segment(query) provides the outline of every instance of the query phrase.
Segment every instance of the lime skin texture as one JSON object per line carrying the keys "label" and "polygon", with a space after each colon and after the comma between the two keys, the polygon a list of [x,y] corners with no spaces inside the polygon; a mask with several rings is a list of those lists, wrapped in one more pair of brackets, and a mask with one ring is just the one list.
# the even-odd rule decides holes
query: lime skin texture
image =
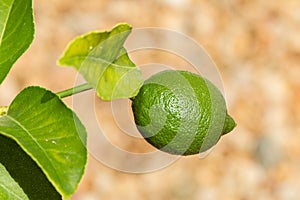
{"label": "lime skin texture", "polygon": [[172,70],[165,70],[154,75],[147,79],[141,88],[137,96],[132,99],[132,107],[134,118],[137,128],[146,141],[158,149],[171,154],[180,155],[191,155],[200,153],[206,151],[214,146],[219,140],[221,136],[231,131],[237,125],[232,117],[228,115],[225,100],[221,92],[211,82],[197,74],[186,71]]}

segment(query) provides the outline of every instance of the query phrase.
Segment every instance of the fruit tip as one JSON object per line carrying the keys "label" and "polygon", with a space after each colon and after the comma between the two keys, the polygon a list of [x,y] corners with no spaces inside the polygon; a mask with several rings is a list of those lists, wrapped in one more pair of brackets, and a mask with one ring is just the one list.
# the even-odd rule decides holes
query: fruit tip
{"label": "fruit tip", "polygon": [[224,123],[224,127],[222,133],[222,135],[224,135],[232,131],[237,125],[237,124],[233,118],[228,114],[226,114],[225,122]]}

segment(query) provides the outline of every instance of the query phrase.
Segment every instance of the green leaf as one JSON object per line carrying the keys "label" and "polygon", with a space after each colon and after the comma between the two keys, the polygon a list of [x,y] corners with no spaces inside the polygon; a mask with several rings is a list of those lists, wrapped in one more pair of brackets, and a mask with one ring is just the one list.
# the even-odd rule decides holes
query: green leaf
{"label": "green leaf", "polygon": [[73,66],[85,79],[88,83],[96,89],[98,96],[104,100],[110,100],[122,98],[129,98],[137,95],[138,92],[144,81],[141,72],[129,58],[125,48],[123,46],[126,39],[130,33],[132,28],[127,24],[119,24],[110,31],[100,32],[92,32],[75,38],[68,46],[61,58],[59,59],[58,64],[64,66]]}
{"label": "green leaf", "polygon": [[[60,200],[62,199],[61,195],[60,195],[49,181],[41,169],[36,163],[36,162],[32,160],[30,156],[22,150],[22,149],[14,140],[0,134],[0,161],[6,168],[10,175],[19,185],[27,195],[30,200],[41,200],[39,199],[48,200],[46,199],[53,200]],[[1,198],[1,195],[5,195],[6,192],[0,191],[0,199],[7,199],[5,198]]]}
{"label": "green leaf", "polygon": [[7,171],[4,166],[0,163],[0,199],[11,200],[19,199],[20,200],[29,200],[27,196],[22,189],[14,180]]}
{"label": "green leaf", "polygon": [[29,47],[32,42],[34,35],[34,25],[32,5],[32,0],[0,0],[0,84],[2,83],[12,66],[16,61]]}
{"label": "green leaf", "polygon": [[83,175],[87,159],[86,138],[86,132],[84,127],[73,111],[66,107],[57,95],[45,89],[38,87],[28,87],[21,92],[14,100],[10,106],[6,115],[0,117],[0,133],[15,140],[22,148],[38,165],[43,171],[53,185],[62,196],[67,200],[74,193]]}

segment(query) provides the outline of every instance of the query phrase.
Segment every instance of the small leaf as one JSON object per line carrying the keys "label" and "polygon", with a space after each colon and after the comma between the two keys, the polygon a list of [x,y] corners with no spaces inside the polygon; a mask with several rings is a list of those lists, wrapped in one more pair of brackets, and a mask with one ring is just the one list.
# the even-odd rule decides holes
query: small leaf
{"label": "small leaf", "polygon": [[0,163],[0,199],[11,200],[17,200],[15,199],[24,200],[29,200],[27,196],[19,185],[14,180],[7,171],[4,166]]}
{"label": "small leaf", "polygon": [[141,72],[129,58],[125,48],[123,46],[126,39],[131,31],[131,27],[127,24],[120,24],[108,32],[92,32],[75,38],[68,46],[63,55],[59,60],[59,64],[63,66],[73,66],[85,78],[88,83],[96,89],[98,96],[104,100],[110,100],[122,98],[129,98],[137,95],[138,92],[144,81]]}
{"label": "small leaf", "polygon": [[10,106],[6,115],[0,117],[0,133],[15,140],[22,148],[38,165],[43,171],[53,185],[57,190],[65,199],[69,199],[71,195],[75,192],[77,186],[83,175],[87,159],[86,140],[86,132],[84,127],[77,117],[74,112],[65,106],[58,96],[48,90],[38,87],[28,87],[21,92],[14,100]]}
{"label": "small leaf", "polygon": [[[41,200],[39,199],[48,200],[46,199],[53,200],[60,200],[62,199],[61,195],[60,195],[49,181],[39,166],[33,161],[29,155],[22,150],[22,149],[14,140],[0,134],[0,161],[6,168],[12,178],[16,181],[26,194],[30,200]],[[0,190],[0,197],[2,192]],[[0,199],[7,199],[5,198],[0,198]]]}
{"label": "small leaf", "polygon": [[32,42],[34,35],[34,24],[32,6],[32,0],[0,0],[0,84],[2,83],[12,66],[16,61],[29,47]]}

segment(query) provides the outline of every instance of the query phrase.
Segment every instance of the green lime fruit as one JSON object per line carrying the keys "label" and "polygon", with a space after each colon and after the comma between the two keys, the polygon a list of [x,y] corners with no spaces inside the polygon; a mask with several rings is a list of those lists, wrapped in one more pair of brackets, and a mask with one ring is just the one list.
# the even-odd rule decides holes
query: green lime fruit
{"label": "green lime fruit", "polygon": [[231,131],[236,125],[235,121],[227,114],[227,110],[225,100],[221,93],[211,82],[200,76],[191,72],[174,70],[167,70],[158,73],[147,79],[137,95],[132,100],[132,107],[134,118],[137,128],[144,138],[153,146],[165,152],[178,155],[191,155],[206,151],[215,145],[219,140],[221,136]]}

